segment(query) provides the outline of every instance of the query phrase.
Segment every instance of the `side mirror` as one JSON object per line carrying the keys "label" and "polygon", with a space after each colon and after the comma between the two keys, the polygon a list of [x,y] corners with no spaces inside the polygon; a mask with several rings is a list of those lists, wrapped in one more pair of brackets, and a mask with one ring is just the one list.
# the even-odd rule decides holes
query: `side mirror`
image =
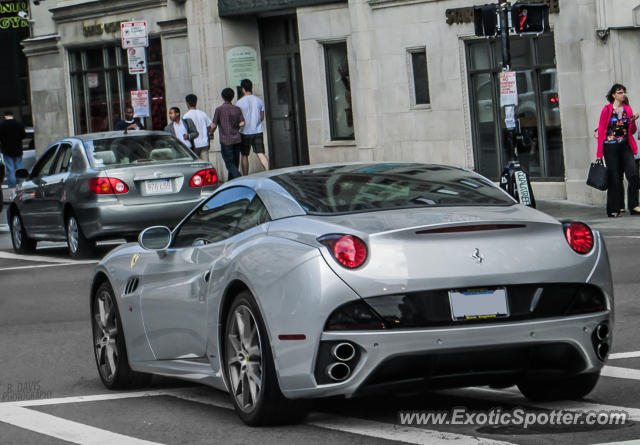
{"label": "side mirror", "polygon": [[26,179],[29,177],[29,173],[27,169],[21,168],[23,169],[18,169],[15,171],[15,175],[17,179]]}
{"label": "side mirror", "polygon": [[161,251],[167,249],[171,242],[171,230],[164,226],[154,226],[147,228],[141,232],[138,238],[138,242],[143,249],[155,251]]}

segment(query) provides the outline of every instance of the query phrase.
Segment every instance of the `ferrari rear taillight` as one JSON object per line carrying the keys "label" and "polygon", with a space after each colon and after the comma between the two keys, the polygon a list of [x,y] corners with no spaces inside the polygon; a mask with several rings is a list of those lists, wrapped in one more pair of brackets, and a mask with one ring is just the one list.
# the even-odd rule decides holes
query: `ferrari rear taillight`
{"label": "ferrari rear taillight", "polygon": [[362,265],[366,260],[368,255],[366,244],[359,238],[353,235],[331,234],[318,238],[318,241],[328,247],[330,252],[336,261],[346,268],[353,269]]}
{"label": "ferrari rear taillight", "polygon": [[120,194],[127,193],[129,189],[127,185],[122,180],[115,178],[109,178],[101,177],[99,178],[95,178],[89,179],[88,183],[90,190],[97,194]]}
{"label": "ferrari rear taillight", "polygon": [[594,237],[592,231],[586,224],[579,222],[563,223],[564,232],[568,243],[575,252],[582,254],[586,254],[590,252],[594,245]]}
{"label": "ferrari rear taillight", "polygon": [[217,172],[213,167],[208,169],[199,171],[191,178],[190,183],[190,187],[199,187],[215,185],[218,181]]}

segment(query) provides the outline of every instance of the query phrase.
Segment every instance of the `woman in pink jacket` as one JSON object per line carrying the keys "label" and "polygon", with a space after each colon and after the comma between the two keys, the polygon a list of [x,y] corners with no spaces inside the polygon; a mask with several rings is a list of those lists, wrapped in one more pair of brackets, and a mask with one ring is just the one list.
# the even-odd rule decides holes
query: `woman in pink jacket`
{"label": "woman in pink jacket", "polygon": [[633,113],[631,107],[626,104],[626,88],[620,84],[614,84],[607,95],[609,104],[604,107],[601,114],[598,131],[598,143],[597,158],[602,160],[603,156],[607,167],[608,178],[607,201],[607,216],[612,217],[619,217],[624,206],[622,173],[626,176],[629,184],[627,191],[627,203],[631,215],[640,215],[640,206],[638,206],[638,186],[639,182],[638,171],[633,156],[638,153],[638,148],[633,135],[636,130],[636,120],[640,116]]}

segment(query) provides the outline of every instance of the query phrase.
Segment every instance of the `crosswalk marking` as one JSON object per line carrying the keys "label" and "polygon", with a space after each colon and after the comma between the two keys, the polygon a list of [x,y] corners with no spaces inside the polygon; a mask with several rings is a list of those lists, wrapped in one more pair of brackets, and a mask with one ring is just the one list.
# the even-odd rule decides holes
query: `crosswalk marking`
{"label": "crosswalk marking", "polygon": [[161,445],[156,442],[147,441],[101,429],[48,414],[9,404],[0,404],[0,421],[25,429],[70,442],[85,445],[111,445],[115,444],[128,445]]}
{"label": "crosswalk marking", "polygon": [[47,256],[37,255],[21,255],[9,252],[0,251],[0,259],[8,259],[26,261],[41,262],[48,263],[69,264],[67,263],[82,264],[97,263],[97,260],[75,260],[68,258],[59,258]]}
{"label": "crosswalk marking", "polygon": [[615,353],[610,353],[607,358],[608,360],[612,360],[630,358],[640,357],[640,351],[629,351],[631,352]]}

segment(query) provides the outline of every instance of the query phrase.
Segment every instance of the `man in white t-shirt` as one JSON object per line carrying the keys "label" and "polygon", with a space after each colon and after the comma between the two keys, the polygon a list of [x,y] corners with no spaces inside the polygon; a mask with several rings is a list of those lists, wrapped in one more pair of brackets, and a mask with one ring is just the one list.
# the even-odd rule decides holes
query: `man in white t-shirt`
{"label": "man in white t-shirt", "polygon": [[263,127],[262,122],[264,118],[265,109],[263,100],[252,94],[252,82],[248,79],[243,79],[240,85],[244,96],[235,103],[240,108],[244,117],[245,122],[245,126],[240,129],[242,139],[241,146],[241,167],[243,175],[248,175],[248,158],[252,146],[264,169],[268,171],[268,161],[265,154],[263,138]]}
{"label": "man in white t-shirt", "polygon": [[198,138],[194,140],[194,151],[202,160],[209,161],[210,136],[212,135],[212,120],[206,113],[196,108],[198,97],[194,94],[188,94],[185,99],[188,109],[183,118],[192,120],[196,127],[199,134]]}

